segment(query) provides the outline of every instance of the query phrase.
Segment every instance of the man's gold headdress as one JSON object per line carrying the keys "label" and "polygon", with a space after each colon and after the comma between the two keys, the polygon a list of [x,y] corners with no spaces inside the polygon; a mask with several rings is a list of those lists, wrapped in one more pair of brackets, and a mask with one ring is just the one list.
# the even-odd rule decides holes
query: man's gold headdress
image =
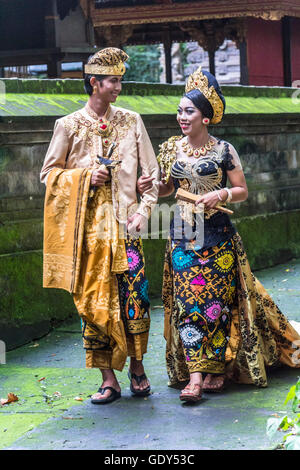
{"label": "man's gold headdress", "polygon": [[95,75],[117,75],[121,76],[125,74],[126,68],[124,63],[128,60],[129,56],[125,52],[120,49],[111,47],[112,48],[106,48],[99,51],[93,55],[85,66],[85,73]]}
{"label": "man's gold headdress", "polygon": [[222,119],[224,112],[224,104],[214,86],[209,86],[208,78],[202,71],[200,66],[194,73],[189,76],[186,84],[185,91],[187,93],[190,91],[195,89],[200,91],[209,102],[211,105],[214,113],[212,119],[209,121],[213,124],[219,123]]}

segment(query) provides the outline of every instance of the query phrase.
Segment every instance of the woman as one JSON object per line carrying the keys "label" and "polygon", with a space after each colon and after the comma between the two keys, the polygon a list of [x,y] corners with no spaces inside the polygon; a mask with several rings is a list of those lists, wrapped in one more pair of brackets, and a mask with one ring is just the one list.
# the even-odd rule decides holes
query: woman
{"label": "woman", "polygon": [[[220,392],[223,388],[226,377],[241,382],[263,386],[267,385],[265,366],[283,363],[296,368],[299,361],[295,360],[295,343],[300,337],[279,310],[257,279],[253,276],[239,235],[230,220],[229,216],[219,208],[226,203],[242,202],[247,199],[248,193],[245,178],[237,152],[231,144],[211,136],[208,132],[208,124],[220,122],[224,113],[225,101],[215,77],[199,68],[187,81],[186,92],[179,104],[177,118],[184,136],[172,137],[161,145],[158,160],[163,174],[158,196],[168,196],[180,188],[199,195],[195,205],[184,201],[178,201],[178,213],[172,222],[165,258],[163,286],[163,299],[165,314],[165,327],[167,370],[171,386],[188,380],[187,386],[181,391],[180,400],[195,402],[201,400],[202,391]],[[141,177],[138,184],[141,193],[151,184],[150,178]],[[204,206],[204,224],[201,225],[201,215],[200,204]],[[202,241],[199,245],[199,234],[203,230]],[[227,178],[231,185],[230,189],[226,187]]]}

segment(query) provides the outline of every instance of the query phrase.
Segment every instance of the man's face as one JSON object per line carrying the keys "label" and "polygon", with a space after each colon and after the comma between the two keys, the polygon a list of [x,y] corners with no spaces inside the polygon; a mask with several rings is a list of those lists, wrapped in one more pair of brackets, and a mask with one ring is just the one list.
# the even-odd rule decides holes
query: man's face
{"label": "man's face", "polygon": [[122,76],[109,76],[100,82],[96,80],[94,86],[98,87],[97,88],[97,95],[104,101],[109,103],[114,102],[115,102],[122,89]]}

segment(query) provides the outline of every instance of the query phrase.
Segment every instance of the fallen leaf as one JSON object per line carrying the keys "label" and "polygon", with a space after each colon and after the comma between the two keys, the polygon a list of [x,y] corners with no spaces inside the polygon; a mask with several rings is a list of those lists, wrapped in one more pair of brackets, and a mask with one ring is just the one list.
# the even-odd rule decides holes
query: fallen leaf
{"label": "fallen leaf", "polygon": [[66,417],[62,417],[63,419],[68,420],[83,419],[83,417],[79,416],[81,417],[77,417],[67,416]]}
{"label": "fallen leaf", "polygon": [[39,344],[37,343],[33,345],[28,346],[31,348],[34,348],[39,346]]}
{"label": "fallen leaf", "polygon": [[77,401],[83,401],[83,399],[84,398],[78,397],[73,398]]}
{"label": "fallen leaf", "polygon": [[147,434],[145,437],[145,439],[148,439],[150,436],[150,434]]}
{"label": "fallen leaf", "polygon": [[12,393],[8,393],[7,398],[8,399],[1,399],[0,402],[2,406],[8,404],[18,401],[19,399],[16,395]]}
{"label": "fallen leaf", "polygon": [[46,379],[44,376],[43,378],[37,380],[40,382]]}

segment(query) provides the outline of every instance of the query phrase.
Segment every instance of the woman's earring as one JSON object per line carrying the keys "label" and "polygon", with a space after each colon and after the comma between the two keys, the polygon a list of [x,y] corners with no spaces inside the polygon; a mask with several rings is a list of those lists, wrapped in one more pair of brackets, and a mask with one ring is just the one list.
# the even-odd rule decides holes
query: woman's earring
{"label": "woman's earring", "polygon": [[95,85],[93,88],[93,94],[96,94],[97,92],[97,88]]}
{"label": "woman's earring", "polygon": [[209,125],[210,121],[210,119],[208,118],[203,118],[202,122],[203,122],[204,125]]}

